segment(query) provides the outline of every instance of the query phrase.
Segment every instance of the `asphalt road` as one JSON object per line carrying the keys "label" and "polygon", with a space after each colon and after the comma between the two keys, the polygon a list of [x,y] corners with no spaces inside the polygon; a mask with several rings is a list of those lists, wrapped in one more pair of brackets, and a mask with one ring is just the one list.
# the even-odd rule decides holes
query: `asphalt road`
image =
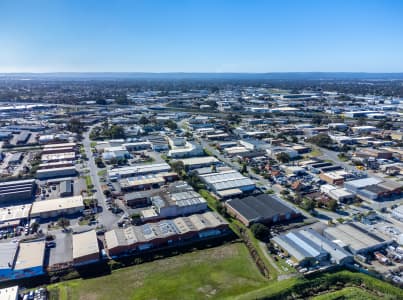
{"label": "asphalt road", "polygon": [[90,127],[88,131],[84,133],[83,138],[83,144],[86,155],[88,159],[87,163],[92,182],[96,191],[93,196],[98,200],[98,205],[103,209],[98,215],[98,219],[99,223],[104,225],[108,229],[115,227],[116,224],[120,218],[120,216],[115,215],[107,209],[106,198],[102,191],[101,185],[98,174],[98,169],[95,163],[95,160],[92,154],[91,147],[91,140],[89,139],[89,135],[93,127],[94,127],[98,124]]}

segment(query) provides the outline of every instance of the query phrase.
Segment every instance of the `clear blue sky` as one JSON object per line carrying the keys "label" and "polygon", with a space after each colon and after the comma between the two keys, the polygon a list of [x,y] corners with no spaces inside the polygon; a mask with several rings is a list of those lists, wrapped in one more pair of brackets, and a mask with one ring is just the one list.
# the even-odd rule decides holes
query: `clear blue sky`
{"label": "clear blue sky", "polygon": [[374,72],[403,72],[403,1],[399,0],[293,0],[259,0],[142,0],[121,1],[117,0],[0,0],[0,72],[112,71],[155,72],[272,72],[295,71],[351,71]]}

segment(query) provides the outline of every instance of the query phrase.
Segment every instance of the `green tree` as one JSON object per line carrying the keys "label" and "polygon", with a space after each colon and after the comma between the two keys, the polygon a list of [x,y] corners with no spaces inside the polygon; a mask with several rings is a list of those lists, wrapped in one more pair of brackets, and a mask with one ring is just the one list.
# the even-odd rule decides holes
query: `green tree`
{"label": "green tree", "polygon": [[324,133],[322,133],[317,135],[310,137],[312,138],[307,139],[307,141],[320,147],[329,148],[333,143],[333,142],[329,135]]}
{"label": "green tree", "polygon": [[84,126],[80,120],[81,119],[76,118],[71,118],[67,124],[67,130],[68,130],[74,133],[81,134],[82,134],[85,128],[84,127]]}
{"label": "green tree", "polygon": [[108,132],[108,136],[113,139],[125,138],[125,132],[123,127],[119,125],[113,125],[109,128]]}
{"label": "green tree", "polygon": [[165,123],[165,127],[166,125],[169,129],[173,130],[176,130],[178,127],[176,122],[172,120],[168,120]]}
{"label": "green tree", "polygon": [[250,228],[253,234],[257,239],[262,241],[266,241],[270,239],[270,229],[266,226],[262,224],[258,223],[252,224]]}
{"label": "green tree", "polygon": [[302,208],[308,211],[312,211],[315,207],[315,202],[313,200],[306,198],[302,201],[301,206]]}
{"label": "green tree", "polygon": [[58,226],[62,227],[64,229],[70,225],[70,221],[66,218],[62,217],[63,218],[59,218],[57,222]]}
{"label": "green tree", "polygon": [[330,199],[327,203],[327,208],[331,211],[336,211],[338,205],[336,200],[331,199],[331,201]]}
{"label": "green tree", "polygon": [[172,166],[173,171],[180,175],[182,174],[182,173],[185,169],[185,167],[182,161],[176,161],[171,163],[171,168]]}
{"label": "green tree", "polygon": [[290,157],[287,153],[283,152],[281,152],[276,155],[276,159],[282,163],[288,163],[290,161]]}

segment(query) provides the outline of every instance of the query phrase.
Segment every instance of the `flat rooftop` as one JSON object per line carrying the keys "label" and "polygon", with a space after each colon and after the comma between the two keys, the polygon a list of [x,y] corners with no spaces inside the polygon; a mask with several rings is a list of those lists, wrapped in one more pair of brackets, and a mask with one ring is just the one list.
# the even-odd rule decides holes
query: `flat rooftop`
{"label": "flat rooftop", "polygon": [[83,201],[83,197],[81,195],[77,196],[61,198],[60,198],[49,200],[37,201],[32,204],[31,215],[35,215],[48,212],[55,211],[65,210],[73,208],[84,207]]}
{"label": "flat rooftop", "polygon": [[267,194],[261,194],[257,196],[250,196],[243,198],[239,198],[228,200],[226,203],[234,209],[245,218],[249,221],[254,221],[263,220],[267,218],[271,218],[278,215],[282,215],[295,212],[293,209],[280,202],[278,199]]}
{"label": "flat rooftop", "polygon": [[73,259],[74,259],[94,254],[98,254],[99,252],[98,241],[95,230],[91,230],[83,233],[73,234],[72,238],[73,244]]}
{"label": "flat rooftop", "polygon": [[3,223],[14,220],[20,220],[18,219],[28,218],[31,207],[31,204],[26,204],[22,205],[4,207],[0,208],[0,224]]}
{"label": "flat rooftop", "polygon": [[36,242],[32,242],[20,243],[18,252],[14,267],[15,270],[22,270],[35,267],[43,266],[44,261],[45,247],[45,241],[40,241]]}

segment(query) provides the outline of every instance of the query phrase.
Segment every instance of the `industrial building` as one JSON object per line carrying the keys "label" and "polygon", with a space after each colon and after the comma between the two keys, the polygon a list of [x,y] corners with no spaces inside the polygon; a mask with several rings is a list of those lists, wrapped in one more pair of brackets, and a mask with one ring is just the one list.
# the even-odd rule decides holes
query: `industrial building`
{"label": "industrial building", "polygon": [[180,216],[184,216],[192,214],[199,213],[206,211],[208,207],[206,200],[200,196],[201,195],[194,191],[187,191],[183,192],[173,193],[172,194],[163,192],[156,196],[150,198],[153,206],[151,210],[155,210],[157,218],[170,218]]}
{"label": "industrial building", "polygon": [[403,184],[396,181],[389,180],[371,177],[366,178],[344,182],[344,186],[347,191],[354,193],[359,197],[365,200],[372,200],[376,201],[389,200],[399,196],[403,193]]}
{"label": "industrial building", "polygon": [[178,160],[181,161],[184,165],[184,167],[188,170],[190,170],[205,167],[211,167],[211,166],[220,164],[220,161],[216,158],[212,156],[206,156],[202,157],[199,157],[189,158]]}
{"label": "industrial building", "polygon": [[330,198],[339,202],[348,202],[354,200],[355,196],[355,194],[348,191],[344,188],[341,188],[335,187],[329,184],[325,184],[320,187],[320,189],[321,193],[322,193]]}
{"label": "industrial building", "polygon": [[131,207],[143,207],[151,203],[151,191],[147,190],[149,191],[142,191],[127,193],[123,196],[123,198],[126,204],[127,205]]}
{"label": "industrial building", "polygon": [[29,179],[27,180],[23,180],[4,182],[0,182],[0,203],[12,201],[22,201],[33,200],[34,192],[36,184],[34,179]]}
{"label": "industrial building", "polygon": [[75,176],[77,175],[77,171],[75,167],[74,166],[70,166],[68,167],[53,168],[45,169],[41,169],[37,170],[36,175],[37,178],[41,180],[52,178],[62,177]]}
{"label": "industrial building", "polygon": [[399,206],[393,209],[391,213],[392,217],[393,217],[398,220],[403,222],[403,205],[399,205]]}
{"label": "industrial building", "polygon": [[171,147],[172,149],[168,151],[167,156],[173,158],[184,158],[191,157],[200,156],[204,154],[204,152],[200,145],[199,145],[195,143],[188,142],[184,142],[186,143],[182,146]]}
{"label": "industrial building", "polygon": [[61,198],[49,200],[37,201],[33,203],[31,210],[31,218],[37,218],[35,217],[44,218],[56,217],[62,215],[69,215],[82,212],[84,209],[84,205],[82,195],[65,198]]}
{"label": "industrial building", "polygon": [[13,227],[20,225],[21,221],[26,220],[28,219],[31,208],[31,204],[26,204],[22,205],[10,206],[0,208],[0,229],[3,229]]}
{"label": "industrial building", "polygon": [[352,255],[335,243],[327,239],[312,229],[300,229],[276,236],[271,240],[289,254],[296,263],[300,266],[306,267],[318,265],[339,264],[351,263],[353,259]]}
{"label": "industrial building", "polygon": [[60,182],[60,197],[65,197],[72,196],[73,194],[73,181],[71,180],[65,180]]}
{"label": "industrial building", "polygon": [[339,224],[335,226],[327,227],[324,231],[324,236],[329,239],[333,241],[339,245],[347,249],[355,255],[358,254],[364,254],[375,251],[384,247],[392,243],[394,241],[387,237],[376,234],[367,230],[363,227],[354,222],[348,222],[350,223]]}
{"label": "industrial building", "polygon": [[135,191],[140,191],[154,189],[159,188],[168,182],[171,182],[179,178],[178,177],[177,173],[171,172],[164,172],[164,173],[141,175],[133,177],[124,178],[118,181],[122,191],[126,192]]}
{"label": "industrial building", "polygon": [[0,288],[0,299],[5,300],[18,300],[19,298],[19,289],[18,285],[14,286],[4,288]]}
{"label": "industrial building", "polygon": [[268,194],[262,194],[255,196],[250,196],[243,198],[237,198],[226,201],[225,205],[229,214],[241,221],[244,225],[249,226],[255,223],[275,224],[284,221],[288,221],[299,217],[300,213],[294,209],[284,204],[278,199]]}
{"label": "industrial building", "polygon": [[256,187],[254,182],[237,171],[233,170],[228,170],[230,171],[226,171],[204,174],[198,177],[206,184],[208,189],[214,192],[221,197],[231,196],[253,191]]}
{"label": "industrial building", "polygon": [[145,150],[152,149],[152,145],[150,142],[146,142],[142,141],[141,142],[137,142],[127,143],[122,144],[123,148],[124,146],[126,150],[131,152],[134,151],[140,151]]}
{"label": "industrial building", "polygon": [[86,232],[73,234],[72,238],[73,250],[73,264],[76,266],[81,266],[87,264],[93,263],[99,261],[100,257],[100,253],[98,241],[97,236],[95,230],[91,230]]}
{"label": "industrial building", "polygon": [[13,279],[24,278],[36,276],[44,274],[45,243],[45,241],[35,241],[33,242],[28,242],[20,243],[17,252],[13,269]]}
{"label": "industrial building", "polygon": [[160,248],[194,242],[202,239],[220,236],[224,235],[228,233],[228,224],[221,216],[214,212],[206,212],[202,214],[196,214],[185,217],[181,217],[170,220],[164,220],[153,223],[149,223],[139,226],[131,226],[123,229],[119,228],[105,232],[105,240],[107,252],[112,258],[121,255],[129,253],[141,253],[146,250]]}
{"label": "industrial building", "polygon": [[127,167],[116,168],[114,169],[108,170],[108,176],[111,180],[115,180],[115,181],[121,178],[125,178],[130,177],[142,175],[153,174],[155,174],[163,172],[168,172],[172,169],[171,168],[167,163],[161,163],[157,164],[153,164],[135,165]]}
{"label": "industrial building", "polygon": [[65,152],[61,153],[56,153],[46,154],[42,154],[41,159],[42,162],[45,163],[55,162],[62,161],[71,161],[75,160],[76,156],[76,153],[74,152]]}
{"label": "industrial building", "polygon": [[20,133],[16,138],[16,144],[18,145],[22,145],[27,143],[31,135],[31,133],[27,131],[24,131]]}

